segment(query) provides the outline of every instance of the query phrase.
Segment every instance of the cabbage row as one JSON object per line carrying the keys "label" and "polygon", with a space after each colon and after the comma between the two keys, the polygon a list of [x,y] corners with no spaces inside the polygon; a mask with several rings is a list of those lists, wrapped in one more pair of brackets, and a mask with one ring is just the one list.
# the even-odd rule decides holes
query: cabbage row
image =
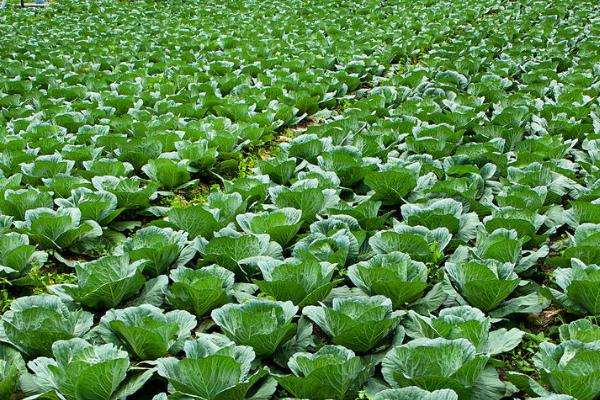
{"label": "cabbage row", "polygon": [[308,1],[291,2],[230,0],[222,2],[57,2],[41,13],[9,12],[0,15],[0,29],[19,33],[0,37],[0,270],[6,309],[0,320],[0,398],[83,400],[154,399],[373,399],[481,400],[509,398],[593,400],[600,395],[600,191],[600,8],[590,0]]}

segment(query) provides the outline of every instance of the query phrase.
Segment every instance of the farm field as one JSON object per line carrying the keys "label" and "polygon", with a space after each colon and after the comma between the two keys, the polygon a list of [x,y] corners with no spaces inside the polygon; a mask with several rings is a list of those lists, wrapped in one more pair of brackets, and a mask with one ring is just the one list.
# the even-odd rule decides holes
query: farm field
{"label": "farm field", "polygon": [[592,400],[600,398],[600,28],[600,3],[590,0],[281,0],[163,1],[54,0],[47,9],[0,9],[0,399],[105,400],[238,400],[249,399],[490,400],[509,399]]}

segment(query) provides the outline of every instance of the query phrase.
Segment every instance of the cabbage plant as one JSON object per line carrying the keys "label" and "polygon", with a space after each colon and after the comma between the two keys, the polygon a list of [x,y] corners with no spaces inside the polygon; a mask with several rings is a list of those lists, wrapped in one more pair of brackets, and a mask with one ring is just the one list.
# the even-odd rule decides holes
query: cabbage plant
{"label": "cabbage plant", "polygon": [[236,218],[237,223],[246,233],[261,234],[268,234],[272,240],[284,246],[292,240],[302,225],[301,219],[302,215],[302,211],[292,208],[285,207],[271,212],[253,213],[240,214]]}
{"label": "cabbage plant", "polygon": [[358,390],[366,382],[370,375],[372,366],[364,362],[351,351],[341,346],[327,345],[322,347],[315,353],[296,352],[288,362],[288,367],[294,375],[277,375],[276,379],[281,386],[297,398],[306,398],[318,400],[332,399],[343,400],[356,398]]}
{"label": "cabbage plant", "polygon": [[95,189],[109,192],[115,195],[117,199],[117,207],[129,210],[138,210],[150,207],[150,201],[156,197],[156,191],[159,185],[155,182],[151,181],[145,181],[136,177],[128,178],[124,177],[106,176],[96,176],[92,178],[92,183]]}
{"label": "cabbage plant", "polygon": [[59,173],[69,174],[75,165],[75,161],[64,159],[60,153],[47,155],[41,155],[36,158],[30,163],[21,163],[21,173],[22,171],[24,181],[32,185],[40,184],[43,178],[50,178]]}
{"label": "cabbage plant", "polygon": [[323,153],[317,157],[318,165],[325,170],[335,172],[339,178],[343,186],[349,188],[353,187],[363,180],[368,173],[377,170],[376,159],[363,157],[361,152],[356,148],[352,146],[332,146],[328,151]]}
{"label": "cabbage plant", "polygon": [[13,232],[7,233],[0,233],[0,277],[11,279],[18,278],[26,275],[34,265],[41,265],[47,260],[47,253],[40,251],[36,251],[36,247],[30,244],[28,235],[20,234]]}
{"label": "cabbage plant", "polygon": [[255,369],[255,354],[252,348],[248,346],[239,346],[219,334],[212,335],[200,334],[197,339],[186,341],[184,345],[185,357],[180,359],[174,357],[158,359],[158,374],[169,381],[170,398],[177,398],[184,399],[188,398],[213,400],[243,400],[256,386],[259,381],[269,373],[263,368]]}
{"label": "cabbage plant", "polygon": [[573,180],[554,170],[548,165],[537,162],[534,162],[522,167],[508,167],[507,172],[507,179],[510,183],[531,186],[545,186],[548,190],[548,199],[556,198],[577,190],[578,184]]}
{"label": "cabbage plant", "polygon": [[105,191],[99,191],[95,192],[86,188],[80,188],[73,190],[69,198],[56,200],[57,205],[64,208],[76,208],[80,210],[82,219],[95,221],[102,226],[108,225],[124,211],[124,208],[118,208],[118,201],[115,194]]}
{"label": "cabbage plant", "polygon": [[368,231],[374,231],[383,229],[387,221],[393,213],[393,211],[389,211],[384,213],[379,213],[383,202],[379,201],[374,201],[370,199],[358,198],[356,202],[349,203],[341,202],[334,208],[329,208],[328,211],[330,215],[347,215],[353,217],[360,225],[360,227]]}
{"label": "cabbage plant", "polygon": [[333,343],[344,346],[357,352],[364,353],[371,350],[380,344],[382,340],[392,332],[399,322],[401,316],[405,313],[398,311],[393,311],[392,301],[383,296],[366,297],[362,295],[342,298],[334,298],[331,309],[325,305],[304,307],[303,313],[320,327],[325,333],[331,337]]}
{"label": "cabbage plant", "polygon": [[501,192],[496,195],[496,199],[500,207],[512,207],[516,209],[527,209],[537,211],[544,205],[548,192],[547,186],[540,186],[532,187],[525,185],[511,185],[502,188]]}
{"label": "cabbage plant", "polygon": [[27,372],[25,362],[20,352],[11,346],[0,342],[0,398],[6,399],[10,399],[13,394],[19,389],[19,377]]}
{"label": "cabbage plant", "polygon": [[287,152],[280,152],[275,157],[264,160],[259,160],[258,165],[260,173],[269,176],[273,182],[283,185],[287,184],[294,175],[297,161],[294,157],[288,157]]}
{"label": "cabbage plant", "polygon": [[579,319],[566,324],[561,325],[559,328],[559,334],[561,342],[572,340],[587,343],[596,342],[600,342],[600,326],[587,319]]}
{"label": "cabbage plant", "polygon": [[403,345],[394,347],[387,353],[382,362],[382,373],[386,382],[394,387],[401,387],[416,386],[426,390],[450,389],[457,393],[460,399],[478,400],[491,399],[500,399],[511,394],[511,390],[500,380],[494,368],[488,366],[489,356],[477,353],[475,346],[466,339],[422,338],[413,340]]}
{"label": "cabbage plant", "polygon": [[[545,257],[549,250],[545,245],[536,250],[523,251],[523,246],[527,242],[526,238],[519,237],[518,232],[512,229],[498,228],[489,233],[483,230],[478,230],[475,248],[471,250],[473,255],[482,260],[491,259],[504,263],[512,263],[515,267],[514,271],[519,274],[527,272],[534,267],[539,259]],[[460,252],[455,256],[461,256]]]}
{"label": "cabbage plant", "polygon": [[12,302],[9,310],[5,312],[0,322],[5,336],[0,338],[12,344],[30,357],[41,356],[47,356],[51,354],[52,345],[55,341],[81,337],[89,331],[93,324],[93,314],[75,308],[62,300],[57,296],[45,294],[29,296],[17,298]]}
{"label": "cabbage plant", "polygon": [[477,214],[473,212],[463,213],[463,204],[453,199],[436,199],[426,203],[406,204],[401,206],[402,219],[410,225],[415,226],[419,225],[432,229],[443,227],[447,229],[452,234],[454,239],[466,242],[476,237],[477,229],[480,224]]}
{"label": "cabbage plant", "polygon": [[80,304],[88,307],[102,309],[110,309],[129,299],[139,292],[145,282],[142,271],[144,260],[131,262],[128,254],[117,256],[105,256],[89,262],[75,264],[75,269],[77,276],[77,284],[54,285],[49,288],[57,294],[64,293]]}
{"label": "cabbage plant", "polygon": [[[80,164],[85,168],[77,171],[81,173],[81,175],[87,178],[91,178],[95,176],[105,176],[126,177],[131,175],[135,168],[129,163],[120,161],[117,159],[108,159],[100,158],[92,160],[87,159],[87,155],[82,154],[84,161]],[[93,149],[97,151],[101,149]]]}
{"label": "cabbage plant", "polygon": [[[579,400],[594,400],[600,395],[600,342],[584,343],[570,340],[557,345],[547,342],[541,343],[538,351],[533,358],[534,365],[539,370],[542,383],[548,384],[556,393],[569,395]],[[546,391],[540,390],[536,384],[535,386],[539,391],[538,395],[548,395]]]}
{"label": "cabbage plant", "polygon": [[173,207],[167,212],[168,222],[174,229],[181,230],[187,232],[190,240],[200,236],[206,239],[211,239],[214,233],[227,225],[221,219],[221,210],[217,209],[211,209],[204,205],[193,205],[186,207]]}
{"label": "cabbage plant", "polygon": [[408,386],[410,387],[383,390],[374,395],[372,400],[458,400],[458,395],[453,391],[449,389],[443,389],[431,391],[431,392],[415,386]]}
{"label": "cabbage plant", "polygon": [[416,188],[417,184],[418,173],[402,167],[386,167],[379,171],[375,171],[367,173],[364,181],[366,185],[374,191],[373,199],[382,201],[385,205],[394,205],[403,203],[411,191]]}
{"label": "cabbage plant", "polygon": [[185,232],[175,231],[169,228],[162,228],[151,226],[139,230],[124,243],[123,248],[123,252],[128,254],[132,261],[143,260],[143,271],[145,275],[153,277],[161,274],[171,269],[184,265],[194,257],[196,250],[194,243],[189,241]]}
{"label": "cabbage plant", "polygon": [[443,258],[443,251],[450,242],[452,236],[446,227],[431,229],[421,226],[410,226],[396,223],[392,230],[377,231],[369,240],[369,245],[376,254],[387,254],[393,252],[402,252],[408,254],[412,259],[417,261],[437,263]]}
{"label": "cabbage plant", "polygon": [[181,141],[174,143],[177,150],[178,158],[184,162],[190,172],[196,172],[207,169],[217,163],[218,151],[215,147],[210,147],[208,140],[199,140],[194,142],[186,141]]}
{"label": "cabbage plant", "polygon": [[171,305],[179,309],[186,310],[199,317],[204,316],[212,310],[225,304],[229,301],[231,292],[233,289],[235,275],[230,271],[216,265],[212,265],[193,270],[185,267],[180,267],[171,271],[170,278],[172,282],[167,293],[167,299]]}
{"label": "cabbage plant", "polygon": [[319,183],[314,180],[309,180],[306,182],[298,182],[290,187],[279,186],[270,189],[269,193],[272,199],[274,205],[280,208],[294,208],[302,211],[302,219],[303,223],[309,223],[315,220],[317,215],[321,214],[325,210],[336,205],[337,201],[334,189],[323,189],[316,187]]}
{"label": "cabbage plant", "polygon": [[212,311],[211,316],[214,321],[230,339],[234,340],[237,344],[251,346],[258,356],[267,356],[273,354],[279,347],[292,338],[296,330],[296,324],[291,322],[299,308],[290,301],[283,302],[260,300],[250,300],[242,304],[234,304],[230,303]]}
{"label": "cabbage plant", "polygon": [[325,232],[314,230],[311,224],[311,233],[296,242],[293,251],[294,257],[307,257],[309,254],[315,257],[320,261],[334,263],[344,267],[348,263],[354,262],[358,254],[359,248],[359,243],[353,233],[347,227],[341,227]]}
{"label": "cabbage plant", "polygon": [[218,211],[216,214],[220,222],[224,224],[233,223],[237,215],[245,212],[248,205],[246,200],[242,197],[240,193],[232,193],[214,192],[208,195],[206,206],[212,210]]}
{"label": "cabbage plant", "polygon": [[549,261],[552,265],[556,265],[562,267],[569,267],[573,258],[576,258],[587,264],[595,264],[600,265],[600,224],[584,223],[576,227],[573,234],[567,233],[568,240],[566,248],[558,255],[550,258]]}
{"label": "cabbage plant", "polygon": [[282,248],[278,243],[271,241],[269,235],[265,234],[255,234],[241,235],[236,232],[227,232],[222,235],[213,238],[209,241],[204,240],[199,243],[199,251],[202,255],[201,264],[216,264],[234,272],[238,275],[251,275],[258,272],[257,261],[263,257],[268,257],[281,258]]}
{"label": "cabbage plant", "polygon": [[551,288],[544,290],[547,295],[567,309],[570,312],[579,315],[595,315],[600,313],[600,266],[593,264],[587,265],[580,260],[576,259],[571,259],[571,268],[559,268],[555,270],[553,275],[557,284],[561,291]]}
{"label": "cabbage plant", "polygon": [[142,171],[153,181],[159,184],[161,188],[164,188],[170,190],[179,188],[190,183],[190,174],[185,167],[184,162],[178,163],[172,160],[165,158],[150,159],[147,164],[142,167]]}
{"label": "cabbage plant", "polygon": [[300,307],[314,304],[324,299],[341,280],[331,280],[335,270],[335,264],[320,262],[310,257],[302,259],[291,258],[283,262],[276,260],[265,260],[258,263],[264,280],[252,280],[263,292],[280,301],[291,301]]}
{"label": "cabbage plant", "polygon": [[298,158],[302,160],[306,160],[312,163],[315,163],[319,154],[321,154],[324,149],[329,147],[330,142],[325,139],[320,139],[316,134],[302,134],[292,138],[289,143],[283,143],[281,147],[286,149],[286,150],[290,156]]}
{"label": "cabbage plant", "polygon": [[147,304],[139,306],[109,310],[101,319],[95,330],[105,343],[111,343],[124,348],[141,360],[153,360],[171,354],[177,354],[182,348],[184,343],[190,336],[197,323],[196,318],[185,310],[175,310],[164,313],[157,307]]}
{"label": "cabbage plant", "polygon": [[27,189],[19,189],[15,190],[9,189],[3,192],[3,198],[0,198],[0,209],[4,215],[12,216],[17,220],[24,220],[26,211],[31,209],[42,208],[53,208],[54,204],[52,196],[50,193],[44,192],[36,188],[29,188]]}
{"label": "cabbage plant", "polygon": [[445,271],[458,292],[464,299],[469,304],[485,312],[489,312],[497,307],[511,295],[521,282],[520,278],[514,271],[514,264],[507,262],[503,263],[493,259],[486,260],[477,260],[455,264],[448,262],[445,266]]}
{"label": "cabbage plant", "polygon": [[102,229],[96,221],[89,220],[81,221],[82,214],[80,210],[76,208],[62,208],[55,211],[49,208],[38,208],[25,211],[25,220],[15,222],[15,227],[21,232],[27,234],[32,241],[44,249],[64,250],[85,239],[98,237],[102,235]]}
{"label": "cabbage plant", "polygon": [[466,339],[473,344],[478,354],[494,355],[510,351],[520,344],[524,333],[515,327],[509,330],[502,328],[492,331],[492,319],[479,310],[468,306],[460,306],[442,309],[436,317],[426,317],[409,310],[408,319],[404,324],[407,335],[413,338],[425,338]]}
{"label": "cabbage plant", "polygon": [[239,177],[232,181],[224,180],[224,192],[228,194],[237,194],[245,201],[249,203],[257,201],[263,203],[267,195],[270,178],[265,175],[251,175]]}
{"label": "cabbage plant", "polygon": [[23,392],[31,398],[52,398],[68,400],[78,400],[82,399],[97,400],[104,400],[109,399],[124,400],[134,393],[151,377],[151,373],[142,373],[133,380],[127,380],[127,373],[130,363],[127,352],[119,349],[112,344],[92,345],[82,339],[77,338],[69,340],[58,340],[52,346],[53,358],[39,357],[28,363],[31,373],[22,375],[20,381]]}
{"label": "cabbage plant", "polygon": [[348,268],[348,276],[353,284],[371,296],[381,295],[391,299],[393,306],[397,309],[413,302],[422,297],[427,286],[427,266],[421,262],[413,261],[408,254],[398,252],[393,252],[386,254],[377,254],[368,260],[353,265]]}
{"label": "cabbage plant", "polygon": [[[523,242],[529,245],[538,245],[546,239],[548,235],[554,232],[557,226],[562,224],[562,219],[555,221],[543,215],[538,214],[535,210],[517,208],[513,207],[501,207],[493,210],[492,215],[484,218],[484,226],[490,233],[497,229],[507,229],[516,231],[519,237],[523,238]],[[537,233],[545,227],[546,231],[541,234]]]}

